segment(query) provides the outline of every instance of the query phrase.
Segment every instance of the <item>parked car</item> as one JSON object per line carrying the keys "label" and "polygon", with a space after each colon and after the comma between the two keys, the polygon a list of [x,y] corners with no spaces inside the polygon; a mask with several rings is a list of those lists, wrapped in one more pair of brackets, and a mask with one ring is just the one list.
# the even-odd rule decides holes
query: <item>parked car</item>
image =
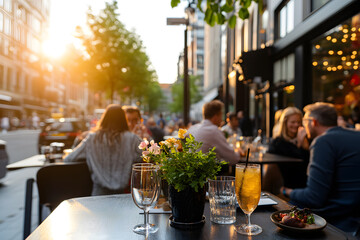
{"label": "parked car", "polygon": [[84,121],[76,118],[62,118],[58,119],[49,119],[44,122],[38,140],[38,150],[41,154],[41,146],[49,146],[51,143],[56,142],[64,143],[65,145],[64,149],[71,148],[76,137],[80,135],[82,132],[87,130]]}
{"label": "parked car", "polygon": [[6,167],[9,161],[8,155],[6,151],[6,142],[2,140],[0,140],[0,179],[5,177],[7,172],[7,168]]}

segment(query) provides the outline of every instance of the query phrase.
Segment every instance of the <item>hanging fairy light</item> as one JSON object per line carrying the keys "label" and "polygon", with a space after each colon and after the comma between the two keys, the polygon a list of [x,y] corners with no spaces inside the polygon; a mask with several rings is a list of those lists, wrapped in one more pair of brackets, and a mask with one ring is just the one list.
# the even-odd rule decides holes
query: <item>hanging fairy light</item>
{"label": "hanging fairy light", "polygon": [[356,31],[356,27],[352,27],[351,30],[351,31],[355,32]]}
{"label": "hanging fairy light", "polygon": [[331,67],[327,67],[327,71],[331,71],[333,69]]}
{"label": "hanging fairy light", "polygon": [[337,68],[339,70],[340,70],[344,67],[342,65],[338,65]]}
{"label": "hanging fairy light", "polygon": [[344,56],[340,59],[343,61],[347,60],[346,59],[346,57]]}
{"label": "hanging fairy light", "polygon": [[323,64],[324,66],[328,66],[328,62],[326,61],[324,61]]}
{"label": "hanging fairy light", "polygon": [[334,37],[331,41],[334,43],[338,42],[337,41],[336,37],[335,39]]}
{"label": "hanging fairy light", "polygon": [[329,55],[333,55],[335,53],[333,52],[335,51],[332,50],[328,51],[328,53]]}
{"label": "hanging fairy light", "polygon": [[346,62],[347,67],[348,66],[351,66],[351,62]]}
{"label": "hanging fairy light", "polygon": [[326,38],[329,42],[331,40],[331,36],[327,36]]}
{"label": "hanging fairy light", "polygon": [[332,67],[332,71],[336,71],[338,69],[336,67]]}
{"label": "hanging fairy light", "polygon": [[348,33],[348,29],[344,28],[346,29],[343,29],[344,34],[345,33]]}
{"label": "hanging fairy light", "polygon": [[352,54],[355,55],[357,54],[357,51],[352,51]]}
{"label": "hanging fairy light", "polygon": [[342,55],[343,53],[344,52],[340,50],[338,51],[337,52],[338,55]]}
{"label": "hanging fairy light", "polygon": [[348,34],[344,34],[343,37],[344,38],[348,38]]}
{"label": "hanging fairy light", "polygon": [[351,59],[355,59],[357,57],[355,55],[351,55]]}
{"label": "hanging fairy light", "polygon": [[316,45],[315,47],[316,49],[320,49],[320,45]]}
{"label": "hanging fairy light", "polygon": [[318,62],[314,61],[312,64],[313,66],[317,66],[318,64]]}
{"label": "hanging fairy light", "polygon": [[355,70],[359,69],[358,68],[357,64],[356,66],[353,66],[354,71]]}
{"label": "hanging fairy light", "polygon": [[359,61],[354,61],[354,65],[359,65]]}
{"label": "hanging fairy light", "polygon": [[340,40],[344,43],[346,42],[346,39],[344,39]]}

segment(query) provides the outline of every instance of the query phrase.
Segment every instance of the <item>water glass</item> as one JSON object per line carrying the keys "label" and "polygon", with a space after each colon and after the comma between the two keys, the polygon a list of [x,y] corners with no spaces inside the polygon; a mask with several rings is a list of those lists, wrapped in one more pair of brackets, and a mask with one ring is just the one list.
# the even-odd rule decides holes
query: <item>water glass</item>
{"label": "water glass", "polygon": [[210,216],[210,220],[215,223],[222,224],[233,224],[236,220],[236,208],[235,203],[236,205],[235,182],[235,177],[227,176],[219,176],[214,180],[208,180],[209,184],[209,190]]}

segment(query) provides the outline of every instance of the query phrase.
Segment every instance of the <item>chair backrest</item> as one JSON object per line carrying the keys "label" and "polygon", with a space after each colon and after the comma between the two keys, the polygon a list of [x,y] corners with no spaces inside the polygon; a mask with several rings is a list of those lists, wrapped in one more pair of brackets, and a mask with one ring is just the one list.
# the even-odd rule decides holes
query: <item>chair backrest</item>
{"label": "chair backrest", "polygon": [[37,183],[39,195],[39,204],[49,206],[51,211],[55,209],[62,201],[70,198],[90,196],[92,191],[92,186],[93,184],[91,179],[89,170],[86,162],[75,163],[59,165],[51,165],[43,167],[37,171]]}

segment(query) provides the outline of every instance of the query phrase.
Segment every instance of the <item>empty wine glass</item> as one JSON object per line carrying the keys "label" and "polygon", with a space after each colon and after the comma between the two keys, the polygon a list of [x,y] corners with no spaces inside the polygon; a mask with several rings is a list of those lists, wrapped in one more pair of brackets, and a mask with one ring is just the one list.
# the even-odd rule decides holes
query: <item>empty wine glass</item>
{"label": "empty wine glass", "polygon": [[149,233],[153,233],[159,230],[157,226],[149,223],[149,212],[150,208],[156,204],[159,195],[160,189],[160,179],[157,171],[158,167],[150,163],[141,163],[137,164],[134,164],[132,168],[131,184],[131,188],[132,196],[134,202],[139,208],[144,210],[144,224],[137,224],[133,229],[134,233],[146,235]]}

